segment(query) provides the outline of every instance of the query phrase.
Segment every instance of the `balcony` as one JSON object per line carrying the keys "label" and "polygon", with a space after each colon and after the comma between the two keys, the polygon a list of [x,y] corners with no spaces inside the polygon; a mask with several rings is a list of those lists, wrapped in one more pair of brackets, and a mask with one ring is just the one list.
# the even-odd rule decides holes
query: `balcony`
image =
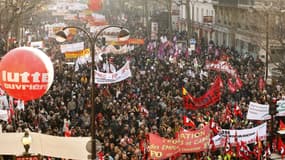
{"label": "balcony", "polygon": [[227,7],[248,7],[254,5],[254,1],[256,0],[213,0],[213,4],[215,5]]}
{"label": "balcony", "polygon": [[238,0],[213,0],[213,4],[215,5],[229,7],[237,7],[238,5]]}
{"label": "balcony", "polygon": [[255,0],[238,0],[239,2],[238,3],[238,7],[241,8],[246,8],[251,7],[255,4]]}

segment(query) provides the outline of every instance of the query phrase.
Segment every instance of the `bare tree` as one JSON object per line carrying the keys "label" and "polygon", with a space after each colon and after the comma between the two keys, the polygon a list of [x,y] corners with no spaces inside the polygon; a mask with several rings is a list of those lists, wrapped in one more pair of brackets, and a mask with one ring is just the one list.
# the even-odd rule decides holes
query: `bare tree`
{"label": "bare tree", "polygon": [[19,29],[22,25],[23,21],[27,21],[29,19],[33,12],[40,9],[41,5],[43,5],[45,1],[46,0],[5,0],[0,2],[0,21],[1,27],[0,25],[0,30],[2,34],[2,39],[3,37],[6,41],[8,38],[9,34],[13,35],[17,35],[19,33],[17,33]]}
{"label": "bare tree", "polygon": [[251,43],[255,44],[266,52],[265,57],[265,62],[268,68],[268,63],[276,66],[274,70],[278,70],[279,72],[284,73],[285,67],[285,58],[284,54],[285,42],[285,24],[284,20],[285,13],[283,13],[284,9],[284,1],[273,0],[271,1],[267,1],[267,3],[264,2],[259,4],[256,4],[255,8],[251,8],[247,13],[246,18],[243,16],[240,17],[246,19],[245,29],[249,31],[249,35],[251,38]]}

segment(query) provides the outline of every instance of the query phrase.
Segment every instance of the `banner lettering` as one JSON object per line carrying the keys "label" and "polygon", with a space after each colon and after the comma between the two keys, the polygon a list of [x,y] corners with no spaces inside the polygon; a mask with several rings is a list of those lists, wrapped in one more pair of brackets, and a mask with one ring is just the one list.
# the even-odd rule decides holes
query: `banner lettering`
{"label": "banner lettering", "polygon": [[285,100],[278,100],[280,101],[276,101],[278,102],[276,103],[278,107],[276,108],[277,112],[276,116],[285,116]]}
{"label": "banner lettering", "polygon": [[100,84],[105,84],[116,83],[124,80],[132,76],[129,64],[131,62],[127,61],[125,65],[120,69],[117,72],[113,73],[105,73],[97,71],[95,71],[95,83]]}
{"label": "banner lettering", "polygon": [[266,137],[267,123],[264,123],[256,127],[249,129],[238,130],[234,130],[222,129],[222,131],[216,136],[212,138],[215,145],[224,147],[223,143],[221,142],[227,137],[228,137],[228,141],[233,144],[235,144],[235,137],[237,137],[237,141],[240,143],[242,141],[247,144],[254,143],[256,142],[256,136],[258,135],[260,141],[266,140]]}
{"label": "banner lettering", "polygon": [[124,45],[128,44],[137,45],[143,45],[144,43],[144,39],[129,39],[125,41],[108,41],[107,43],[110,45]]}
{"label": "banner lettering", "polygon": [[66,52],[65,55],[66,60],[67,59],[71,59],[80,57],[85,55],[90,54],[90,49],[88,48],[89,49],[85,49],[80,51],[70,52]]}
{"label": "banner lettering", "polygon": [[61,45],[60,48],[62,53],[71,52],[79,51],[84,50],[84,42],[78,42],[80,43],[67,44]]}
{"label": "banner lettering", "polygon": [[210,137],[210,130],[209,126],[205,126],[205,127],[199,130],[193,131],[182,131],[178,132],[178,136],[174,139],[169,139],[163,138],[158,135],[154,134],[149,134],[149,144],[150,158],[153,159],[165,159],[174,155],[178,153],[191,153],[204,151],[208,149]]}
{"label": "banner lettering", "polygon": [[233,69],[231,65],[224,61],[215,61],[211,62],[207,62],[205,66],[206,69],[213,70],[221,72],[224,72],[232,76],[232,77],[236,77],[238,76],[236,70],[234,68]]}
{"label": "banner lettering", "polygon": [[247,119],[252,120],[267,120],[271,118],[271,116],[269,114],[269,107],[268,103],[267,105],[255,103],[254,102],[250,102],[247,115]]}

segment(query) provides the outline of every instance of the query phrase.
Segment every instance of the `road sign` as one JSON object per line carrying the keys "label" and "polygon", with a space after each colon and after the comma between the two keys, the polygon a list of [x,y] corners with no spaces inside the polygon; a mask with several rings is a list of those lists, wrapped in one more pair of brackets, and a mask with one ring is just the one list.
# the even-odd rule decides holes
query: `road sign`
{"label": "road sign", "polygon": [[193,38],[191,39],[190,40],[190,46],[192,44],[196,44],[196,40]]}

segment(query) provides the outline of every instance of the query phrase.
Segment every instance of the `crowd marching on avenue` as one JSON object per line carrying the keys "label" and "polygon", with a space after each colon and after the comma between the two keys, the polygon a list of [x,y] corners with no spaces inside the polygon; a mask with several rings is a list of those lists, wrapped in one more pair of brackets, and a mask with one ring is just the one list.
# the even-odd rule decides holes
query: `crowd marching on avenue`
{"label": "crowd marching on avenue", "polygon": [[[285,102],[285,92],[283,83],[275,80],[269,81],[265,75],[265,63],[256,55],[240,53],[232,46],[219,46],[212,40],[206,43],[196,38],[195,47],[192,51],[186,43],[180,43],[187,40],[187,32],[170,31],[166,28],[158,34],[158,40],[151,40],[146,29],[135,14],[128,14],[127,20],[123,22],[115,16],[109,15],[107,17],[110,24],[120,24],[129,29],[131,39],[140,39],[144,43],[128,46],[123,54],[122,48],[108,43],[98,44],[96,54],[101,56],[96,63],[96,71],[103,73],[115,73],[121,76],[128,76],[112,82],[95,84],[95,105],[91,106],[91,61],[81,61],[74,59],[73,63],[68,63],[61,51],[60,44],[53,38],[44,39],[45,52],[54,64],[54,80],[49,90],[39,99],[28,101],[15,100],[1,89],[1,96],[7,97],[8,103],[0,105],[0,110],[10,110],[8,120],[0,120],[0,133],[23,132],[27,129],[32,132],[64,137],[91,137],[90,125],[95,122],[96,138],[103,146],[97,154],[97,160],[146,160],[157,159],[180,160],[238,160],[269,159],[273,152],[285,156],[282,134],[278,132],[285,129],[281,109]],[[68,42],[72,43],[86,41],[81,33],[75,36]],[[91,107],[95,107],[95,121],[91,122]],[[24,82],[28,76],[36,77],[32,74],[18,77]],[[6,79],[10,72],[1,75]],[[108,48],[112,53],[104,53]],[[43,157],[47,159],[60,159],[49,157]],[[7,86],[13,88],[12,84]],[[27,88],[32,87],[25,84]]]}

